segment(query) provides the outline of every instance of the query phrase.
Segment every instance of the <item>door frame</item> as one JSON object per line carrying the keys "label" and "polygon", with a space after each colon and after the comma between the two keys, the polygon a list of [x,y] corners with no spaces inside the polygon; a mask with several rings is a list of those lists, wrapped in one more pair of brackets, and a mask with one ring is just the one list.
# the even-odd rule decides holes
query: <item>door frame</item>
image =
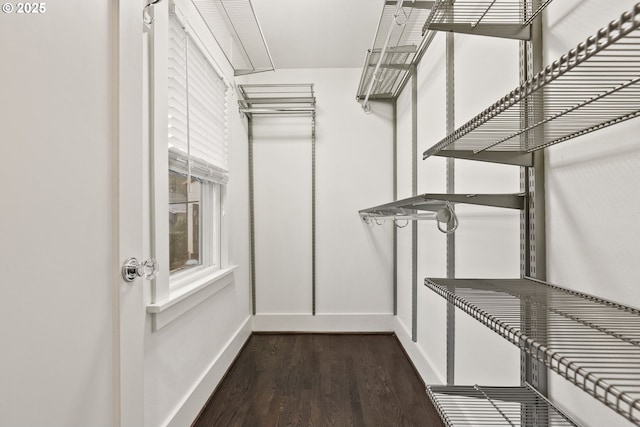
{"label": "door frame", "polygon": [[121,274],[121,267],[127,257],[136,257],[142,261],[144,246],[143,173],[143,40],[142,1],[116,0],[112,3],[112,27],[113,122],[113,164],[114,246],[114,261],[113,342],[113,407],[114,427],[140,427],[144,425],[144,338],[145,316],[142,279],[126,283]]}

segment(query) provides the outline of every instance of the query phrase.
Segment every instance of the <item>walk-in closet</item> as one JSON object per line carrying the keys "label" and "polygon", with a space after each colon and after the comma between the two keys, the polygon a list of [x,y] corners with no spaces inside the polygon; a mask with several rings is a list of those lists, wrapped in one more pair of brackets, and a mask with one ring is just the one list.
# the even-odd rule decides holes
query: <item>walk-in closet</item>
{"label": "walk-in closet", "polygon": [[7,0],[0,11],[0,158],[4,196],[0,219],[0,265],[3,300],[0,319],[0,427],[229,427],[233,426],[640,427],[640,116],[640,4],[633,0],[56,0],[31,3]]}

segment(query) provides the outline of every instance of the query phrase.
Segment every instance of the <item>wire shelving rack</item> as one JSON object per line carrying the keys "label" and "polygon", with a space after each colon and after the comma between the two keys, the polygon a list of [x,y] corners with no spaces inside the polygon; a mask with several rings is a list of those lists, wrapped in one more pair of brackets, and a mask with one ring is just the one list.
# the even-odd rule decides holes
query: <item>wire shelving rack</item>
{"label": "wire shelving rack", "polygon": [[425,285],[466,313],[543,363],[558,374],[586,392],[635,424],[640,426],[640,327],[640,311],[590,295],[568,290],[535,279],[440,279],[426,278]]}
{"label": "wire shelving rack", "polygon": [[238,85],[238,102],[240,111],[248,115],[305,115],[314,116],[316,111],[316,101],[314,85],[310,84],[246,84]]}
{"label": "wire shelving rack", "polygon": [[419,52],[427,41],[423,36],[422,25],[430,15],[430,9],[434,2],[430,1],[405,1],[402,5],[398,5],[396,1],[385,1],[374,39],[372,48],[367,51],[362,74],[357,93],[357,99],[364,104],[369,100],[392,99],[396,96],[401,84],[410,70],[411,65]]}
{"label": "wire shelving rack", "polygon": [[528,81],[521,85],[423,153],[423,159],[447,149],[447,155],[455,157],[455,151],[479,153],[490,151],[504,151],[531,152],[586,134],[640,115],[640,56],[637,52],[640,48],[640,2],[635,7],[582,43]]}
{"label": "wire shelving rack", "polygon": [[363,217],[368,217],[372,218],[381,217],[392,217],[397,215],[401,215],[405,216],[414,214],[418,211],[426,211],[435,212],[446,207],[447,202],[454,204],[459,203],[479,205],[521,210],[524,209],[525,199],[523,194],[441,194],[428,193],[424,194],[369,208],[361,210],[358,213]]}
{"label": "wire shelving rack", "polygon": [[522,3],[518,0],[465,0],[459,1],[439,0],[435,2],[430,15],[422,28],[423,34],[429,30],[454,32],[524,40],[529,40],[531,37],[530,24],[552,0]]}
{"label": "wire shelving rack", "polygon": [[399,6],[397,1],[386,0],[376,32],[372,48],[367,51],[356,99],[366,107],[369,100],[395,99],[410,76],[411,66],[419,62],[438,31],[442,31],[507,38],[519,40],[531,40],[531,23],[552,0],[540,0],[534,7],[530,1],[523,5],[520,0],[459,0],[455,2],[448,0],[406,0]]}
{"label": "wire shelving rack", "polygon": [[565,415],[532,387],[527,384],[519,387],[457,386],[428,386],[427,391],[439,414],[446,427],[480,426],[507,427],[541,426],[566,427],[577,426],[577,424]]}

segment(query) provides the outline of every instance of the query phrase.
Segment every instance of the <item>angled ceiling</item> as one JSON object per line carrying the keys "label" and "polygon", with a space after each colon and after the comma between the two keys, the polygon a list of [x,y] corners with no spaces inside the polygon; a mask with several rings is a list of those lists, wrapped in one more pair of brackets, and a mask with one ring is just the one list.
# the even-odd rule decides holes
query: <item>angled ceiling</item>
{"label": "angled ceiling", "polygon": [[366,52],[371,46],[384,4],[384,0],[251,0],[256,14],[261,26],[276,69],[291,68],[331,68],[362,67]]}

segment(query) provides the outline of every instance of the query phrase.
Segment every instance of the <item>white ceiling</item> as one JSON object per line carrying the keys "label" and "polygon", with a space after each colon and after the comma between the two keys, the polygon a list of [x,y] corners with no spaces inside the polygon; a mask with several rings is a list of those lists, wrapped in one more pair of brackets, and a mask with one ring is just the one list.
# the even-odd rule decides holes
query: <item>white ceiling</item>
{"label": "white ceiling", "polygon": [[276,69],[291,68],[328,68],[361,67],[364,61],[366,52],[371,46],[384,4],[384,0],[251,0],[273,59]]}

